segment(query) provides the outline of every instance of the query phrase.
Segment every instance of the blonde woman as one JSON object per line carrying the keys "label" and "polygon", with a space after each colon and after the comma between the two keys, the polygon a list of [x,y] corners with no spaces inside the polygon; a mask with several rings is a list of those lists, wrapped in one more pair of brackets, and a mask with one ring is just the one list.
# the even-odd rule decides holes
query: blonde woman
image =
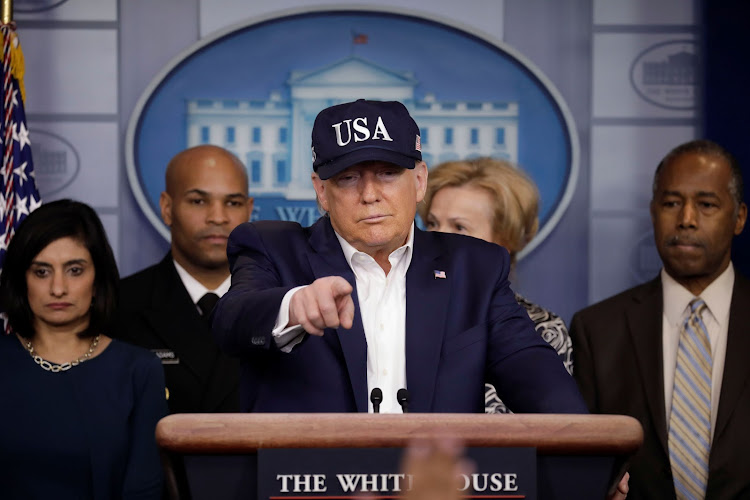
{"label": "blonde woman", "polygon": [[[519,169],[507,161],[484,157],[469,160],[443,163],[430,170],[424,203],[419,207],[419,212],[428,230],[463,234],[479,238],[505,247],[511,255],[511,265],[515,264],[517,255],[535,235],[538,229],[538,216],[539,196],[537,188],[533,181]],[[525,308],[537,331],[557,352],[568,372],[572,374],[572,343],[566,326],[560,317],[516,294],[516,300]],[[498,397],[493,386],[487,383],[485,394],[486,413],[506,413],[510,412]]]}

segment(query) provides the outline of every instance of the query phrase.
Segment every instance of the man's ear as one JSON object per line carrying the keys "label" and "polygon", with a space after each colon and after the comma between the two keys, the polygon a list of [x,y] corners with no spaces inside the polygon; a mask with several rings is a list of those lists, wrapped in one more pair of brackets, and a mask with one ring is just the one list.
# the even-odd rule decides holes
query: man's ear
{"label": "man's ear", "polygon": [[416,195],[417,203],[421,202],[424,198],[426,193],[428,174],[428,170],[425,162],[422,161],[417,164],[414,169],[415,173],[416,183]]}
{"label": "man's ear", "polygon": [[747,216],[747,206],[745,203],[741,203],[738,209],[738,215],[737,220],[735,226],[734,234],[739,235],[743,230],[746,222]]}
{"label": "man's ear", "polygon": [[313,186],[316,192],[317,199],[320,206],[324,211],[328,212],[329,210],[328,202],[327,202],[325,181],[321,180],[317,174],[314,171],[311,175]]}
{"label": "man's ear", "polygon": [[167,226],[171,228],[172,220],[172,200],[170,195],[165,191],[163,191],[160,196],[159,201],[162,219]]}

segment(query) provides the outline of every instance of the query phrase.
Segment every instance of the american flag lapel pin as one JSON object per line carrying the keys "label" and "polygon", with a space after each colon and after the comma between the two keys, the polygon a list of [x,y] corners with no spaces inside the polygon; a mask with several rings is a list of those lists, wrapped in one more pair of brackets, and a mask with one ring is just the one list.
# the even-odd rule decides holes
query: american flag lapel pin
{"label": "american flag lapel pin", "polygon": [[445,271],[441,270],[434,270],[434,279],[446,279],[447,277]]}

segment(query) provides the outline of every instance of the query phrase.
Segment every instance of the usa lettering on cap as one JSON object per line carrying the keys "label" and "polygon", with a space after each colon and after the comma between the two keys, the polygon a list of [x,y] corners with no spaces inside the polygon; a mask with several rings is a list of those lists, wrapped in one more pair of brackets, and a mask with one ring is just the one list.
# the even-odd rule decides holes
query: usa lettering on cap
{"label": "usa lettering on cap", "polygon": [[[382,117],[378,116],[376,125],[372,135],[367,127],[367,117],[358,117],[353,120],[349,119],[343,121],[332,125],[335,130],[337,144],[342,147],[348,145],[352,139],[352,127],[354,130],[354,141],[357,142],[367,141],[368,139],[377,140],[393,141],[388,132],[383,122]],[[341,127],[344,123],[346,126],[346,142],[342,137]]]}
{"label": "usa lettering on cap", "polygon": [[422,160],[418,126],[402,103],[395,101],[373,101],[361,99],[356,101],[332,106],[321,111],[317,116],[313,125],[312,136],[313,169],[323,181],[353,165],[367,161],[377,161],[389,163],[405,168],[413,169],[418,161]]}

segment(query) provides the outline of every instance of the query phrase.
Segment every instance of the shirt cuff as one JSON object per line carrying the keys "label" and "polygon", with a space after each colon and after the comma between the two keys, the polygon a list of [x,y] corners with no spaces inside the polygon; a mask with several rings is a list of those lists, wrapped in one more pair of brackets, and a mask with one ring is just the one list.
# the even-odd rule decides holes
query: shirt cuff
{"label": "shirt cuff", "polygon": [[282,352],[289,353],[298,344],[303,340],[305,333],[301,325],[288,325],[289,319],[289,307],[292,297],[297,291],[306,287],[307,285],[291,288],[284,296],[282,300],[276,322],[272,331],[272,335],[277,346]]}

